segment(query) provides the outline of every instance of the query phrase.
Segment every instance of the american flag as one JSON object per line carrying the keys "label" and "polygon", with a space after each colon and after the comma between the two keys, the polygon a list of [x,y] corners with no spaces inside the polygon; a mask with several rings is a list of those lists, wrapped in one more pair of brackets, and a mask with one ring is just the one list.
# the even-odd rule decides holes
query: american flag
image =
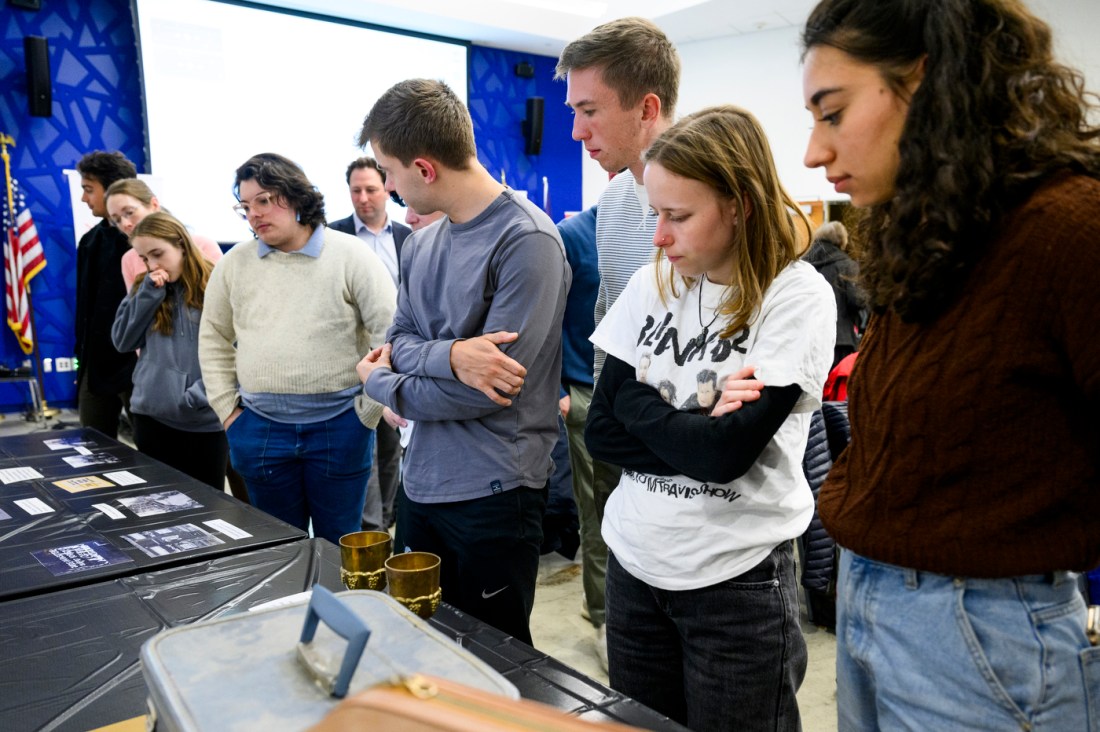
{"label": "american flag", "polygon": [[[32,217],[16,180],[11,178],[9,196],[4,196],[4,222],[5,232],[4,255],[6,291],[7,322],[14,332],[24,353],[29,354],[34,350],[34,335],[32,331],[28,282],[47,265]],[[11,210],[10,201],[14,201],[14,211]]]}

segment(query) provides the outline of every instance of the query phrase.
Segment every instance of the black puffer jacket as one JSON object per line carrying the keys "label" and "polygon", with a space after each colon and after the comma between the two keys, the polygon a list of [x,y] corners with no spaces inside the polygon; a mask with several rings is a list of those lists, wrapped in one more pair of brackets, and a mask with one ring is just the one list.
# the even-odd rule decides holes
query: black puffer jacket
{"label": "black puffer jacket", "polygon": [[816,509],[816,504],[819,490],[833,464],[825,422],[821,411],[815,411],[812,416],[807,445],[803,461],[803,469],[815,499],[815,510],[809,526],[800,539],[802,564],[801,585],[810,590],[826,591],[835,576],[835,566],[834,557],[835,543],[825,530]]}

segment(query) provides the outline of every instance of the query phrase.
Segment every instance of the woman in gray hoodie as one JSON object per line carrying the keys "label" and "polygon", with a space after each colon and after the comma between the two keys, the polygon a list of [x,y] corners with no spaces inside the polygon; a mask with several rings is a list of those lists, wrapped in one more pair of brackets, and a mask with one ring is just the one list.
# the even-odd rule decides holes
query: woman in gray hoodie
{"label": "woman in gray hoodie", "polygon": [[142,349],[133,377],[134,385],[131,403],[136,448],[142,452],[220,490],[224,490],[228,445],[221,423],[207,402],[198,359],[198,331],[206,285],[213,266],[196,246],[182,223],[165,212],[150,213],[133,229],[130,243],[147,267],[147,273],[137,276],[133,289],[118,308],[112,334],[114,345],[121,352]]}

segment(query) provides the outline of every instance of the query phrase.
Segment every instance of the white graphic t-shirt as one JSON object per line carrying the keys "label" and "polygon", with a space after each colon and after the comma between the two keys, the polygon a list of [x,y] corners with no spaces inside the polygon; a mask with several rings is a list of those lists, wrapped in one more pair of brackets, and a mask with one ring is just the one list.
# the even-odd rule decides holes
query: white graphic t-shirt
{"label": "white graphic t-shirt", "polygon": [[802,468],[811,415],[820,406],[822,390],[833,357],[836,311],[832,289],[810,264],[798,260],[782,270],[765,293],[760,311],[747,327],[727,339],[718,337],[723,324],[714,318],[724,287],[699,279],[688,289],[678,281],[679,298],[662,305],[657,292],[654,263],[640,268],[592,335],[592,342],[616,358],[634,366],[638,379],[656,388],[665,400],[681,409],[709,413],[727,376],[749,363],[766,386],[798,385],[803,392],[791,413],[747,474],[726,484],[703,483],[683,475],[661,477],[626,470],[606,506],[601,531],[608,547],[628,573],[652,586],[670,590],[698,589],[738,576],[762,561],[778,544],[803,534],[813,513],[813,498]]}

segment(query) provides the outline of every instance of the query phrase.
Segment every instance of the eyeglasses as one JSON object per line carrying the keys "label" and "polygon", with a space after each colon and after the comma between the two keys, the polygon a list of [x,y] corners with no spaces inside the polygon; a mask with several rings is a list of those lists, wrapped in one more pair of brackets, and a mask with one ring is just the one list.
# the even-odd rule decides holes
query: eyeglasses
{"label": "eyeglasses", "polygon": [[134,207],[128,207],[123,209],[119,215],[110,217],[110,223],[116,228],[121,228],[121,226],[124,221],[128,221],[137,215],[141,211]]}
{"label": "eyeglasses", "polygon": [[233,210],[243,219],[247,220],[250,214],[253,213],[260,215],[279,205],[277,198],[273,193],[261,193],[253,198],[250,202],[242,201],[233,206]]}

